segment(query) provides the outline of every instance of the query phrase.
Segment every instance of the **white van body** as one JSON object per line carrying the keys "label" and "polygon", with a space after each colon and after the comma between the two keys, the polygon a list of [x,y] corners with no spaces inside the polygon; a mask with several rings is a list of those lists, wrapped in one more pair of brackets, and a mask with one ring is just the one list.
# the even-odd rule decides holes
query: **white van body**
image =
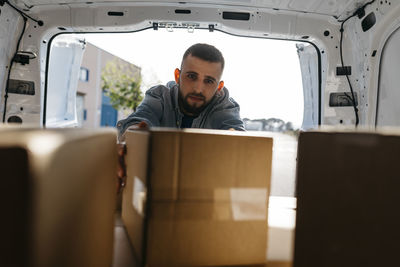
{"label": "white van body", "polygon": [[[20,122],[37,127],[68,127],[76,125],[76,111],[74,86],[82,57],[83,42],[74,38],[55,44],[53,40],[62,34],[83,33],[104,33],[181,28],[186,28],[190,31],[200,29],[223,32],[237,36],[298,41],[305,43],[297,45],[302,75],[304,102],[304,115],[301,128],[305,130],[327,125],[350,127],[360,126],[367,129],[374,129],[378,126],[400,126],[400,91],[397,86],[400,82],[400,54],[398,50],[400,42],[400,1],[388,0],[194,0],[173,1],[169,0],[156,0],[152,1],[134,0],[83,1],[79,0],[0,0],[0,117],[3,123]],[[282,216],[269,216],[270,227],[278,226],[270,232],[271,245],[268,253],[270,259],[290,261],[293,257],[292,248],[296,201],[293,197],[284,206],[288,215],[281,221]],[[286,170],[290,169],[290,189],[285,185],[285,196],[294,196],[294,173],[296,166],[296,142],[279,139],[274,143],[275,163],[278,167],[273,166],[272,181],[276,176],[285,181]],[[57,47],[51,52],[72,63],[56,70],[51,68],[50,54],[52,47]],[[30,62],[23,64],[12,60],[16,54]],[[272,206],[283,201],[279,198],[270,200]],[[254,129],[262,128],[260,124],[252,124]],[[290,153],[283,152],[289,145]],[[29,18],[24,22],[24,16]],[[278,170],[285,170],[284,174]]]}
{"label": "white van body", "polygon": [[[49,53],[52,40],[58,34],[69,33],[132,32],[150,28],[172,28],[176,27],[192,29],[201,28],[211,31],[220,31],[239,36],[294,40],[309,42],[313,46],[298,47],[303,75],[304,103],[303,129],[315,128],[321,125],[348,125],[352,126],[356,124],[355,108],[346,75],[337,75],[341,72],[351,69],[347,76],[352,86],[356,100],[360,125],[370,128],[377,126],[399,125],[397,98],[400,96],[397,86],[400,75],[396,75],[399,63],[396,47],[400,39],[398,31],[399,25],[400,5],[398,1],[337,0],[333,1],[311,0],[222,0],[211,1],[203,0],[179,1],[117,1],[19,0],[12,0],[8,2],[35,20],[27,19],[26,27],[18,48],[20,54],[28,55],[30,59],[29,64],[13,63],[9,79],[23,81],[16,87],[33,86],[29,95],[25,92],[9,93],[5,98],[10,63],[16,51],[18,40],[24,28],[23,16],[5,2],[1,7],[0,22],[0,75],[1,100],[0,109],[1,117],[5,123],[13,116],[18,116],[23,123],[46,127],[51,122],[45,121],[49,103],[48,94],[48,83],[52,78],[49,66]],[[341,25],[344,19],[342,47],[343,65],[350,68],[336,68],[342,66],[340,49]],[[352,14],[356,15],[347,20]]]}

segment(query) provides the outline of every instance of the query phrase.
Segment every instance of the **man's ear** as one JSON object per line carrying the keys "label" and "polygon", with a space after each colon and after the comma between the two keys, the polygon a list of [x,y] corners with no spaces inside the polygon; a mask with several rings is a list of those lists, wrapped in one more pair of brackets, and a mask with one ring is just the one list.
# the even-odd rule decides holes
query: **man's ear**
{"label": "man's ear", "polygon": [[177,67],[174,72],[175,80],[176,83],[179,84],[180,75],[180,71]]}
{"label": "man's ear", "polygon": [[217,89],[218,89],[219,92],[224,86],[224,82],[222,81],[220,81]]}

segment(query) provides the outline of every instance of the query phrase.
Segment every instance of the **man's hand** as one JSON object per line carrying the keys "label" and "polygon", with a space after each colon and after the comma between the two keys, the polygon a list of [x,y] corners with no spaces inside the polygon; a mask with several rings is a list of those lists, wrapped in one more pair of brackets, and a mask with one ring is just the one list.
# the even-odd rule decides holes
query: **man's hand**
{"label": "man's hand", "polygon": [[130,130],[148,130],[149,128],[148,124],[144,121],[141,122],[137,124],[133,125],[132,125],[127,128]]}
{"label": "man's hand", "polygon": [[[117,189],[117,193],[119,194],[125,186],[126,183],[127,171],[125,159],[125,156],[127,152],[126,144],[121,142],[117,144],[118,154],[118,160],[117,179],[117,183],[116,187]],[[140,122],[139,124],[133,125],[128,128],[130,130],[148,130],[149,128],[146,122]],[[125,132],[123,135],[123,141],[125,141]]]}
{"label": "man's hand", "polygon": [[117,186],[116,184],[117,194],[119,194],[120,193],[125,185],[126,181],[126,169],[125,156],[127,151],[126,146],[126,144],[117,144],[118,154],[118,158],[117,177]]}
{"label": "man's hand", "polygon": [[147,123],[143,121],[137,124],[134,124],[128,127],[127,129],[122,135],[118,136],[118,143],[124,143],[125,141],[125,135],[127,130],[149,130],[149,127]]}

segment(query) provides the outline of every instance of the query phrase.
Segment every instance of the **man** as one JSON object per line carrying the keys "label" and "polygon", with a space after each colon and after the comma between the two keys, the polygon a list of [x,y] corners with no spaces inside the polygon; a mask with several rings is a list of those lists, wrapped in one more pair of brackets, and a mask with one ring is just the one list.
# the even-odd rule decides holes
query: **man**
{"label": "man", "polygon": [[229,95],[228,90],[224,87],[224,83],[221,79],[224,67],[224,59],[220,51],[213,46],[206,44],[196,44],[188,48],[184,54],[181,65],[181,69],[175,69],[175,82],[169,82],[166,86],[160,85],[153,87],[146,92],[144,100],[138,107],[136,112],[132,114],[127,118],[118,122],[117,126],[121,138],[127,128],[134,125],[154,127],[195,128],[222,129],[231,129],[244,131],[243,121],[240,118],[240,107]]}

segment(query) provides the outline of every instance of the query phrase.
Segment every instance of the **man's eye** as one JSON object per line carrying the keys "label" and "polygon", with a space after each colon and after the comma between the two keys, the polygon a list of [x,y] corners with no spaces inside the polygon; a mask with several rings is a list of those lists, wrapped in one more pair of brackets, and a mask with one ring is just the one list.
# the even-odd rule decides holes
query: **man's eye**
{"label": "man's eye", "polygon": [[190,73],[186,76],[190,79],[194,80],[198,77],[194,74],[192,74]]}
{"label": "man's eye", "polygon": [[205,82],[207,84],[213,84],[214,82],[214,81],[210,79],[206,79]]}

